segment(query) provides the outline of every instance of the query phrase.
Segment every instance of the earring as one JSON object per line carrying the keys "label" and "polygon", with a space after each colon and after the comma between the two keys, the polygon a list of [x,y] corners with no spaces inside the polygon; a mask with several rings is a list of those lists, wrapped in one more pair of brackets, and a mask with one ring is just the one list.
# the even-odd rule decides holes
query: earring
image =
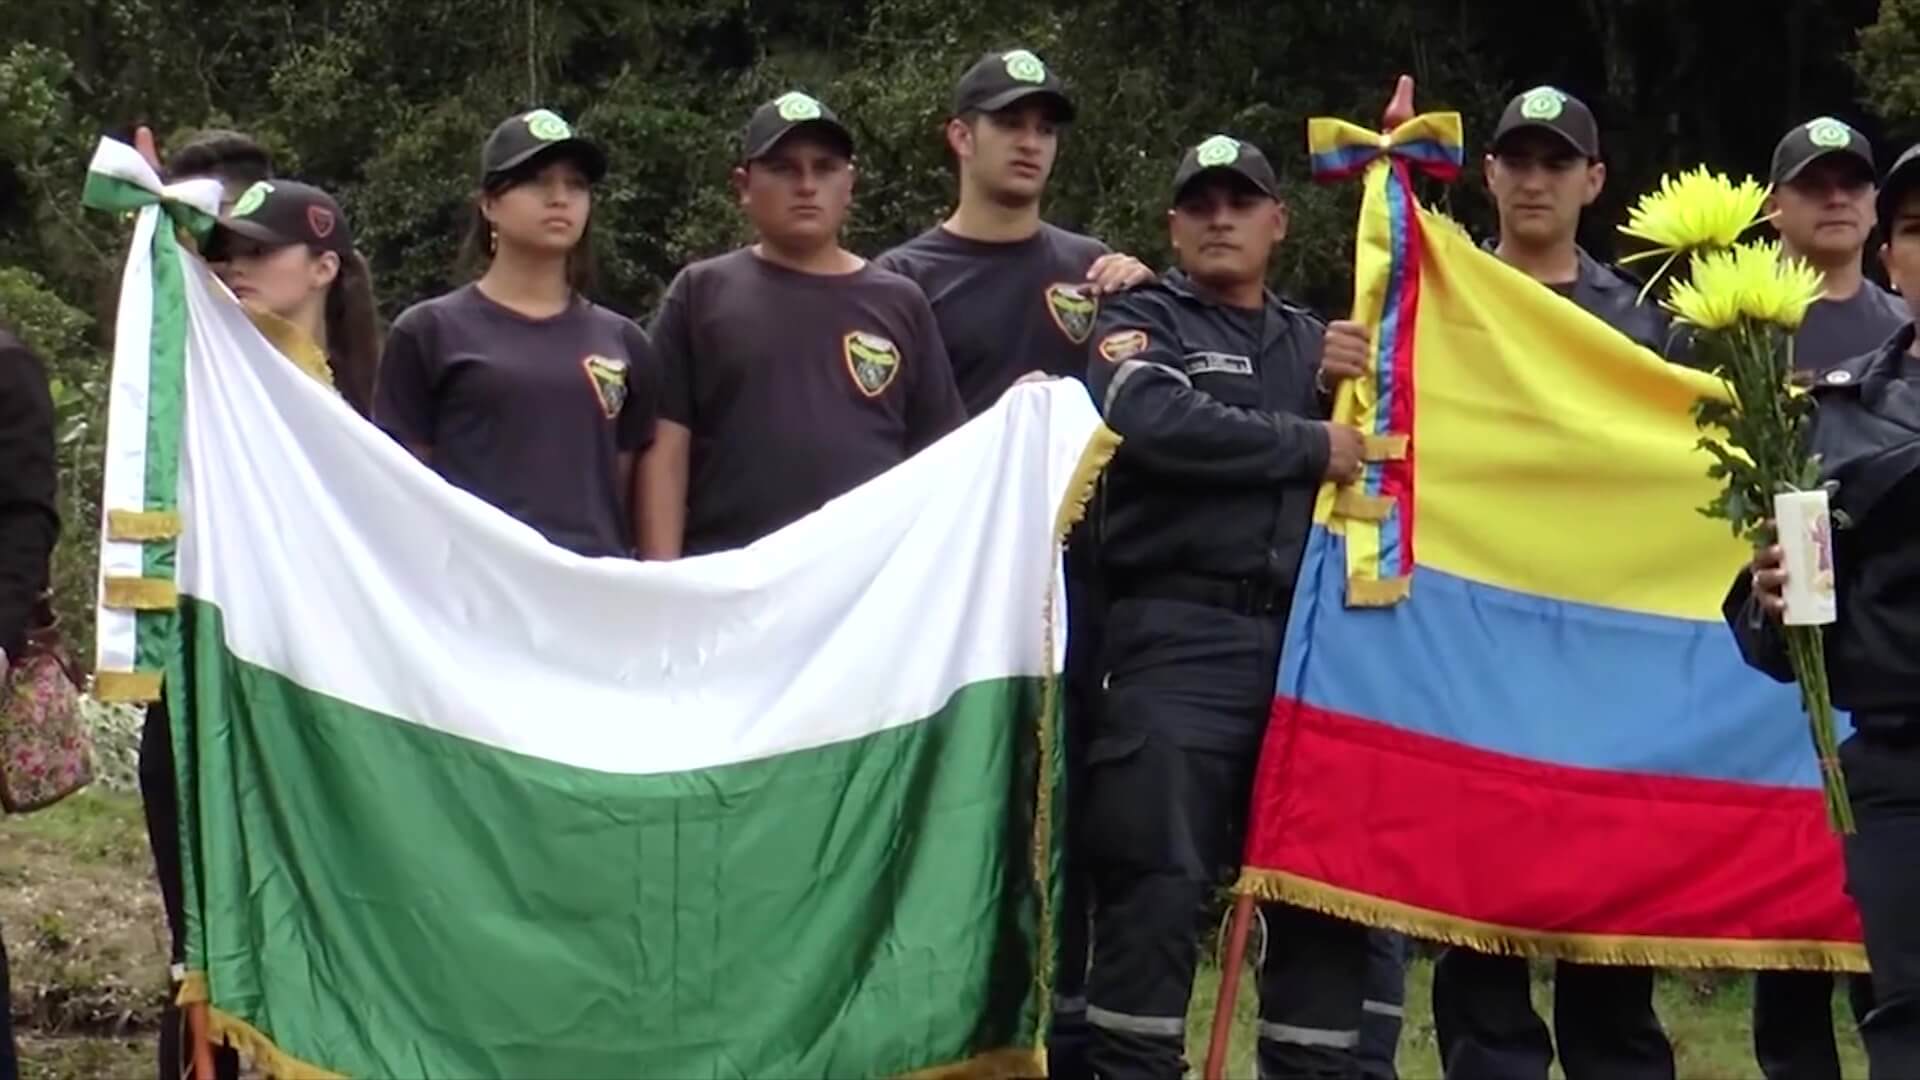
{"label": "earring", "polygon": [[487,250],[489,254],[493,254],[497,251],[498,241],[497,227],[489,225]]}

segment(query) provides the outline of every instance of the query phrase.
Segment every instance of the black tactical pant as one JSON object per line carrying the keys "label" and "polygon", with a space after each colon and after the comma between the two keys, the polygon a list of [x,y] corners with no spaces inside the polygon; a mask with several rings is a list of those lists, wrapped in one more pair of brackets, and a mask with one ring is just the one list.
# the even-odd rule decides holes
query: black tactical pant
{"label": "black tactical pant", "polygon": [[1358,1052],[1358,1069],[1361,1080],[1397,1080],[1396,1056],[1404,1020],[1405,974],[1412,945],[1405,936],[1385,930],[1373,930],[1368,933],[1368,958],[1364,981],[1364,995]]}
{"label": "black tactical pant", "polygon": [[[1528,963],[1524,959],[1449,948],[1436,963],[1433,1002],[1439,1050],[1448,1080],[1547,1080],[1556,1042],[1530,1004]],[[1555,971],[1554,1033],[1567,1080],[1674,1080],[1675,1068],[1671,1047],[1652,1007],[1653,972],[1646,968],[1593,966],[1562,961]]]}
{"label": "black tactical pant", "polygon": [[[1756,974],[1753,985],[1754,999],[1752,1017],[1756,1059],[1766,1080],[1842,1080],[1830,1004],[1836,979],[1829,973],[1802,971],[1763,971]],[[1850,976],[1846,982],[1856,1023],[1872,1010],[1871,982],[1867,976]]]}
{"label": "black tactical pant", "polygon": [[1052,1024],[1047,1044],[1048,1074],[1051,1080],[1090,1080],[1092,1075],[1087,1056],[1091,1033],[1087,1023],[1085,990],[1091,917],[1089,891],[1080,835],[1084,819],[1085,759],[1102,699],[1100,649],[1105,611],[1097,584],[1099,579],[1089,532],[1083,526],[1071,535],[1065,559],[1068,636],[1064,667],[1063,768],[1067,793],[1069,837],[1064,860],[1062,908],[1055,971]]}
{"label": "black tactical pant", "polygon": [[[1106,1080],[1180,1077],[1185,1069],[1185,1021],[1203,925],[1240,857],[1255,762],[1272,699],[1284,619],[1280,614],[1253,616],[1182,601],[1129,598],[1114,601],[1106,624],[1108,689],[1101,726],[1088,753],[1084,836],[1094,895],[1093,950],[1087,997],[1094,1073]],[[1264,911],[1267,935],[1260,987],[1259,1065],[1262,1078],[1352,1077],[1368,948],[1364,928],[1297,908],[1270,904]]]}
{"label": "black tactical pant", "polygon": [[1871,975],[1873,1007],[1860,1026],[1873,1080],[1912,1080],[1920,1075],[1920,737],[1894,741],[1855,735],[1841,745],[1840,755],[1857,829],[1844,843],[1848,890],[1861,914]]}

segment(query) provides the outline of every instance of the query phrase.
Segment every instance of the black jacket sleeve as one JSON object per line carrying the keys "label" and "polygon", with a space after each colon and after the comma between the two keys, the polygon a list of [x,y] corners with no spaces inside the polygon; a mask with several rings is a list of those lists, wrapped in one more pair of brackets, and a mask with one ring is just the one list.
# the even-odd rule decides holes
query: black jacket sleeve
{"label": "black jacket sleeve", "polygon": [[1750,571],[1743,569],[1736,578],[1723,603],[1723,614],[1736,639],[1743,658],[1748,665],[1782,682],[1792,682],[1794,677],[1784,638],[1777,623],[1762,611],[1752,594]]}
{"label": "black jacket sleeve", "polygon": [[1193,387],[1184,369],[1172,321],[1162,298],[1138,289],[1114,298],[1102,306],[1091,345],[1088,386],[1108,425],[1122,437],[1126,459],[1135,467],[1170,477],[1205,483],[1248,486],[1319,481],[1324,475],[1330,450],[1328,435],[1318,422],[1293,415],[1227,405]]}
{"label": "black jacket sleeve", "polygon": [[17,656],[38,597],[46,586],[51,555],[58,530],[53,406],[44,369],[38,357],[9,336],[0,332],[0,647]]}

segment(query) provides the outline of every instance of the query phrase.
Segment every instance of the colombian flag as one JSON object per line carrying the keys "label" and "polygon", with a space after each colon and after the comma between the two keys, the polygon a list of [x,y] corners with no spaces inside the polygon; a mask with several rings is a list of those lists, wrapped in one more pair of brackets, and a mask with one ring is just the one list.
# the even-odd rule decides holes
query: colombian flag
{"label": "colombian flag", "polygon": [[1839,840],[1826,825],[1816,761],[1796,692],[1746,668],[1719,613],[1726,585],[1750,554],[1724,524],[1697,513],[1714,494],[1689,408],[1718,382],[1660,358],[1476,247],[1457,225],[1414,200],[1410,175],[1458,171],[1461,141],[1457,115],[1424,115],[1386,136],[1330,120],[1309,127],[1318,172],[1365,177],[1356,259],[1356,318],[1373,327],[1372,375],[1344,391],[1337,415],[1368,433],[1365,480],[1322,493],[1300,577],[1255,793],[1242,890],[1421,936],[1495,952],[1667,966],[1865,970],[1858,918],[1844,892]]}

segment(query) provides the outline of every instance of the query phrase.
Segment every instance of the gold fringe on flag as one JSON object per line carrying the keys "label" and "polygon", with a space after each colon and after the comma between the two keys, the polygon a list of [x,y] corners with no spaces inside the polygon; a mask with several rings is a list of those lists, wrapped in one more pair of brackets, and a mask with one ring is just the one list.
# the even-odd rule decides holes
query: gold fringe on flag
{"label": "gold fringe on flag", "polygon": [[1358,521],[1375,522],[1386,521],[1395,504],[1391,498],[1380,496],[1371,496],[1352,489],[1343,489],[1336,495],[1333,512],[1336,516]]}
{"label": "gold fringe on flag", "polygon": [[1072,528],[1082,520],[1100,477],[1113,458],[1123,438],[1103,424],[1093,432],[1076,465],[1056,514],[1055,527],[1056,540],[1064,541]]}
{"label": "gold fringe on flag", "polygon": [[1045,1053],[1036,1049],[1006,1048],[982,1053],[964,1061],[903,1074],[902,1080],[1025,1080],[1047,1076]]}
{"label": "gold fringe on flag", "polygon": [[96,699],[105,703],[147,703],[159,700],[162,688],[162,673],[157,671],[97,671],[94,676],[93,695]]}
{"label": "gold fringe on flag", "polygon": [[176,511],[134,511],[117,509],[107,511],[107,540],[121,542],[142,542],[177,538],[181,531],[181,519]]}
{"label": "gold fringe on flag", "polygon": [[273,1080],[345,1080],[344,1075],[312,1065],[285,1052],[268,1036],[245,1021],[219,1009],[209,1007],[210,1033],[216,1042],[225,1041]]}
{"label": "gold fringe on flag", "polygon": [[1461,918],[1332,886],[1282,871],[1246,868],[1234,890],[1267,901],[1283,902],[1362,924],[1490,954],[1565,960],[1601,965],[1719,969],[1784,970],[1860,973],[1868,970],[1864,948],[1857,944],[1815,941],[1706,939],[1553,932],[1502,926]]}
{"label": "gold fringe on flag", "polygon": [[107,576],[103,583],[103,607],[133,610],[171,610],[179,604],[176,584],[168,579],[124,576]]}

